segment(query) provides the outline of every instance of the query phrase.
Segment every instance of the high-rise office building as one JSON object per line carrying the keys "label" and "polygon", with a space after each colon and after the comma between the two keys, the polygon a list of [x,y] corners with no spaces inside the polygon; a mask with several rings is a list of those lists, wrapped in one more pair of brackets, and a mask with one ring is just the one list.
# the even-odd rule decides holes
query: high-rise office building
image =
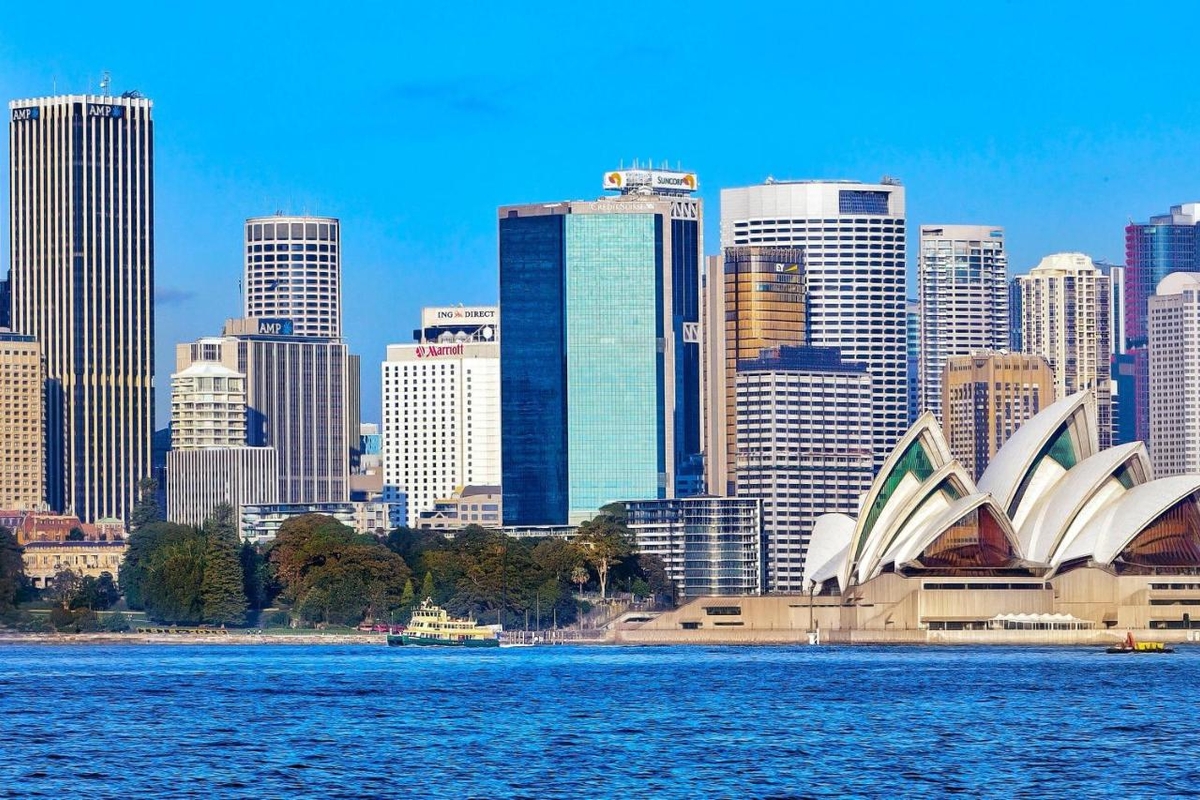
{"label": "high-rise office building", "polygon": [[0,329],[4,329],[11,328],[11,284],[7,274],[4,278],[0,280]]}
{"label": "high-rise office building", "polygon": [[238,511],[244,506],[274,505],[278,503],[278,454],[274,447],[243,446],[232,446],[173,449],[167,453],[167,519],[178,524],[201,525],[211,516],[218,505],[228,504]]}
{"label": "high-rise office building", "polygon": [[[500,384],[500,347],[498,316],[496,307],[460,308],[423,308],[421,336],[416,343],[389,345],[382,369],[383,500],[396,506],[403,498],[406,520],[393,520],[415,528],[422,513],[432,510],[437,502],[465,486],[499,484],[501,473]],[[444,314],[470,314],[475,328],[449,331],[437,324]]]}
{"label": "high-rise office building", "polygon": [[709,495],[735,495],[736,423],[735,384],[738,360],[757,358],[762,349],[782,345],[801,346],[807,343],[806,300],[802,249],[793,248],[758,247],[727,248],[723,256],[710,257],[708,279],[714,282],[712,290],[706,287],[705,318],[702,326],[706,363],[703,375],[706,469]]}
{"label": "high-rise office building", "polygon": [[39,344],[32,336],[16,334],[0,329],[0,419],[4,420],[0,433],[0,450],[4,451],[0,465],[0,509],[44,510],[46,506],[46,466],[44,389],[45,385],[44,365]]}
{"label": "high-rise office building", "polygon": [[952,356],[947,359],[942,385],[941,413],[945,434],[952,454],[977,481],[1000,448],[1020,426],[1055,400],[1052,370],[1041,356],[1019,353],[978,353],[973,355]]}
{"label": "high-rise office building", "polygon": [[286,319],[292,322],[294,336],[341,338],[340,281],[340,224],[337,218],[277,215],[251,218],[245,221],[245,316],[249,318]]}
{"label": "high-rise office building", "polygon": [[1148,299],[1147,333],[1149,378],[1150,456],[1156,475],[1163,476],[1200,473],[1200,273],[1172,273],[1159,283],[1156,294]]}
{"label": "high-rise office building", "polygon": [[1030,273],[1016,278],[1021,294],[1023,352],[1039,355],[1047,360],[1053,373],[1056,399],[1061,399],[1082,390],[1094,392],[1101,450],[1111,446],[1112,430],[1110,392],[1111,354],[1109,320],[1111,293],[1108,277],[1097,269],[1090,258],[1080,253],[1060,253],[1045,257]]}
{"label": "high-rise office building", "polygon": [[921,311],[920,302],[911,299],[906,302],[906,364],[907,386],[907,417],[909,426],[921,415],[920,357],[921,351],[920,345]]}
{"label": "high-rise office building", "polygon": [[596,201],[512,206],[499,208],[500,306],[506,332],[501,341],[501,397],[503,510],[506,525],[562,524],[592,517],[601,506],[618,500],[680,496],[702,491],[703,472],[700,442],[699,292],[702,221],[700,200],[689,197],[696,187],[695,174],[646,170],[607,172],[603,186],[623,193]]}
{"label": "high-rise office building", "polygon": [[1170,207],[1169,213],[1151,216],[1147,223],[1130,223],[1125,230],[1125,329],[1128,351],[1133,358],[1135,391],[1134,404],[1136,440],[1150,441],[1147,321],[1148,298],[1154,294],[1159,283],[1173,272],[1200,272],[1200,203],[1187,203]]}
{"label": "high-rise office building", "polygon": [[1009,322],[1007,268],[1003,229],[993,226],[965,225],[922,225],[920,229],[918,280],[921,307],[920,328],[920,411],[930,410],[942,422],[942,378],[949,357],[1007,349],[1009,342]]}
{"label": "high-rise office building", "polygon": [[873,383],[870,424],[875,437],[874,458],[878,468],[907,428],[907,384],[905,282],[906,227],[903,186],[889,178],[878,184],[829,181],[769,181],[763,185],[721,190],[721,247],[748,246],[803,247],[808,301],[808,329],[810,345],[839,348],[844,360],[866,364]]}
{"label": "high-rise office building", "polygon": [[737,488],[740,497],[762,498],[767,591],[786,593],[803,591],[802,570],[806,548],[816,519],[826,513],[857,513],[861,496],[869,489],[874,475],[872,417],[863,411],[871,407],[873,384],[865,364],[843,362],[835,348],[781,347],[763,351],[759,358],[739,361],[736,385],[737,413]]}
{"label": "high-rise office building", "polygon": [[153,126],[150,101],[132,92],[120,97],[81,95],[36,98],[10,102],[10,215],[12,328],[37,338],[45,360],[47,381],[48,497],[51,507],[73,513],[86,522],[109,517],[124,518],[135,502],[139,481],[151,474],[151,441],[154,430],[153,371]]}
{"label": "high-rise office building", "polygon": [[[263,319],[227,321],[224,335],[177,346],[177,370],[182,372],[196,362],[217,362],[246,376],[247,444],[252,447],[274,447],[278,454],[278,502],[285,504],[319,504],[349,502],[349,445],[347,441],[347,349],[341,340],[287,335],[281,332],[274,335],[256,333],[265,328]],[[282,326],[279,331],[290,330],[291,326]]]}

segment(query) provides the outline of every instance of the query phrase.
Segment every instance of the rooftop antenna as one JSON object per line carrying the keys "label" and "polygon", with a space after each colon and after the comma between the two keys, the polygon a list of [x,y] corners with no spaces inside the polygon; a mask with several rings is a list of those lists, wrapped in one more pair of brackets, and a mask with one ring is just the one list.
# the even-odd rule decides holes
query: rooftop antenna
{"label": "rooftop antenna", "polygon": [[110,94],[109,89],[111,81],[111,77],[108,70],[103,71],[99,86],[100,86],[100,92],[102,96],[107,96]]}

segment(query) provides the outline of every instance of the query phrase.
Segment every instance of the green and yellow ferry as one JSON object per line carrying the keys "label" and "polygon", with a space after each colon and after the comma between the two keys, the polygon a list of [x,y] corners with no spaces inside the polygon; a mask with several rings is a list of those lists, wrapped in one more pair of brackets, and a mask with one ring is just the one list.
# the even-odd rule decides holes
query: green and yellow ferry
{"label": "green and yellow ferry", "polygon": [[395,634],[389,633],[386,640],[389,646],[413,645],[418,646],[485,647],[499,647],[499,638],[491,628],[478,625],[474,619],[461,619],[452,617],[443,609],[433,604],[431,598],[426,598],[413,613],[411,621],[403,632]]}

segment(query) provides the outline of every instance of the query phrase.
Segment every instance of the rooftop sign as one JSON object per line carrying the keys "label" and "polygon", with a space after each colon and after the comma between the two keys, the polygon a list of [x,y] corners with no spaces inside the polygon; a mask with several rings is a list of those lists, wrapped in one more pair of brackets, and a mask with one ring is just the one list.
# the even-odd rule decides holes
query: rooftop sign
{"label": "rooftop sign", "polygon": [[698,183],[695,173],[652,170],[618,170],[605,173],[603,179],[603,189],[628,192],[640,189],[647,189],[655,193],[672,194],[689,194],[698,190]]}

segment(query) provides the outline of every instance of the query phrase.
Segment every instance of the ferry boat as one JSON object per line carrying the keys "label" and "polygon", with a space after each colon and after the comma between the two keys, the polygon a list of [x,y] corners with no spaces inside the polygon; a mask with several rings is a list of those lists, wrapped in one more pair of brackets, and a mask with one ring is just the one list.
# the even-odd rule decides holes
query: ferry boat
{"label": "ferry boat", "polygon": [[430,598],[426,598],[413,613],[411,621],[403,632],[387,635],[388,646],[412,645],[417,646],[498,647],[500,642],[494,631],[490,628],[478,625],[474,619],[462,619],[451,617],[448,612],[434,604]]}
{"label": "ferry boat", "polygon": [[1150,653],[1161,654],[1174,653],[1173,649],[1160,642],[1139,642],[1134,640],[1131,632],[1127,632],[1127,637],[1122,643],[1107,648],[1106,653],[1111,654],[1123,654],[1127,653],[1144,654]]}

